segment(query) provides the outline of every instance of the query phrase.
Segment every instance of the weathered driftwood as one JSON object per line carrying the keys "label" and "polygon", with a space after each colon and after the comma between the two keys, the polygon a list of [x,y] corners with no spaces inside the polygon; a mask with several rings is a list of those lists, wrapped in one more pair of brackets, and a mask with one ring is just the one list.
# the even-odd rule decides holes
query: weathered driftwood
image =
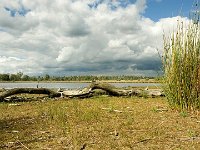
{"label": "weathered driftwood", "polygon": [[128,90],[116,88],[116,87],[107,83],[95,82],[90,85],[91,90],[98,89],[100,89],[105,91],[109,94],[107,95],[116,96],[135,96],[139,95],[141,91],[139,90]]}
{"label": "weathered driftwood", "polygon": [[76,97],[83,98],[87,98],[93,96],[92,94],[93,92],[91,88],[85,88],[81,90],[63,90],[65,91],[61,92],[62,96],[71,98]]}
{"label": "weathered driftwood", "polygon": [[14,95],[23,93],[34,94],[46,94],[50,96],[48,97],[60,97],[61,94],[57,92],[55,92],[49,89],[43,88],[15,88],[13,89],[12,89],[5,91],[1,93],[0,94],[0,101],[3,101],[4,99],[4,98]]}
{"label": "weathered driftwood", "polygon": [[90,86],[81,90],[68,90],[60,91],[60,90],[56,92],[52,90],[45,88],[16,88],[2,92],[1,94],[0,92],[0,101],[4,101],[5,98],[16,94],[26,93],[33,94],[46,94],[50,97],[52,98],[55,97],[66,97],[71,98],[75,97],[82,98],[86,98],[91,97],[97,95],[95,94],[97,90],[106,91],[104,92],[99,92],[98,94],[99,96],[99,93],[105,93],[110,96],[130,96],[149,97],[155,97],[164,96],[163,92],[162,91],[158,89],[151,90],[147,90],[129,89],[131,90],[117,88],[107,83],[95,82],[93,82]]}

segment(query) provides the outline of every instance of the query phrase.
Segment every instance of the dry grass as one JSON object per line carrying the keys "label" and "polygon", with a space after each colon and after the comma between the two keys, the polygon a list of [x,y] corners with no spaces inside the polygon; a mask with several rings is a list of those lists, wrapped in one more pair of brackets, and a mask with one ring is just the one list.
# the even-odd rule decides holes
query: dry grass
{"label": "dry grass", "polygon": [[139,149],[137,150],[146,149],[186,149],[200,149],[200,116],[186,113],[186,112],[179,113],[170,109],[165,99],[158,99],[126,98],[117,98],[103,97],[104,96],[94,98],[81,100],[77,99],[69,100],[64,99],[40,102],[37,101],[16,103],[20,105],[11,105],[8,103],[0,103],[0,149],[50,149],[54,150],[65,149],[107,149],[105,150],[114,149]]}

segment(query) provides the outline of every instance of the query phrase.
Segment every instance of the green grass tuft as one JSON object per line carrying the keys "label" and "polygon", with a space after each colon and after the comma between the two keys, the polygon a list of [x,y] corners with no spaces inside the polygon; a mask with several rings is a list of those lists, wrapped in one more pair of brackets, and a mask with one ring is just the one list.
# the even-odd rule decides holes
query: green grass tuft
{"label": "green grass tuft", "polygon": [[184,26],[184,22],[178,21],[177,31],[175,32],[168,38],[164,35],[164,54],[162,59],[163,63],[164,77],[164,90],[169,103],[172,107],[177,108],[180,110],[195,110],[200,108],[199,90],[200,90],[199,76],[200,64],[200,26],[199,22],[195,23],[191,21],[188,25]]}

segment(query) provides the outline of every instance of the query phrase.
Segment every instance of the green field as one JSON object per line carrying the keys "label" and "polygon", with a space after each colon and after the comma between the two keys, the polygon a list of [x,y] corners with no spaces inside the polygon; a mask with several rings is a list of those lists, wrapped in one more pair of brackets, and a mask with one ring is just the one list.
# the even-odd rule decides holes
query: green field
{"label": "green field", "polygon": [[197,113],[193,114],[185,112],[178,112],[169,108],[167,101],[163,98],[139,98],[135,97],[129,98],[121,98],[103,96],[87,99],[51,99],[39,97],[34,100],[29,102],[7,103],[0,103],[0,149],[41,149],[45,150],[50,149],[54,150],[67,149],[78,150],[82,149],[100,150],[104,149],[107,150],[114,149],[123,150],[134,149],[139,150],[144,149],[189,150],[195,150],[200,149],[200,117]]}

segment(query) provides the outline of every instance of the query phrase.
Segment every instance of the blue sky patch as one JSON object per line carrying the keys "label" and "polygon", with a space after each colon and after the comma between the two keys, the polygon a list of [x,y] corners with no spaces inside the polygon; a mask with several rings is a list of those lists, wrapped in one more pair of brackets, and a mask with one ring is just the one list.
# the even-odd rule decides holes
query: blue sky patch
{"label": "blue sky patch", "polygon": [[19,9],[10,8],[8,7],[4,7],[5,10],[9,12],[11,17],[15,17],[17,15],[24,16],[29,12],[32,10],[26,8],[22,5],[21,4]]}
{"label": "blue sky patch", "polygon": [[103,3],[107,3],[108,7],[112,10],[115,10],[119,7],[125,8],[130,5],[135,3],[137,1],[135,0],[111,0],[107,1],[103,0],[97,0],[92,3],[88,4],[89,7],[95,9],[101,4]]}
{"label": "blue sky patch", "polygon": [[193,5],[195,0],[147,0],[147,8],[145,10],[144,16],[149,18],[155,21],[159,21],[159,19],[163,18],[172,17],[179,16],[177,15],[188,17]]}
{"label": "blue sky patch", "polygon": [[92,3],[91,3],[87,5],[91,8],[97,8],[98,6],[99,5],[103,3],[105,1],[103,0],[97,0]]}

